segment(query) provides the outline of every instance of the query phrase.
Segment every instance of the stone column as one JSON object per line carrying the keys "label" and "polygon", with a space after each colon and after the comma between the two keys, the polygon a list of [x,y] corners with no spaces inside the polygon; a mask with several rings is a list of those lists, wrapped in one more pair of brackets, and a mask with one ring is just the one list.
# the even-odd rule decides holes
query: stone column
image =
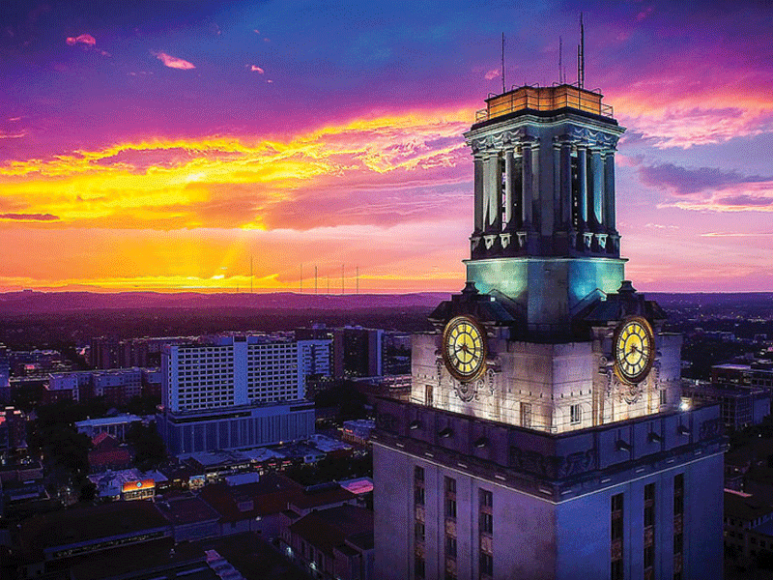
{"label": "stone column", "polygon": [[529,228],[532,224],[532,214],[533,210],[532,205],[533,179],[534,179],[532,149],[531,143],[522,143],[522,190],[521,194],[522,204],[522,222],[524,228]]}
{"label": "stone column", "polygon": [[607,230],[610,234],[616,234],[615,199],[615,169],[614,150],[610,150],[606,152],[604,159],[604,182],[605,204],[605,222]]}
{"label": "stone column", "polygon": [[561,148],[560,143],[554,142],[553,145],[553,194],[552,199],[553,217],[553,221],[551,236],[557,232],[564,229],[563,224],[563,207],[561,201]]}
{"label": "stone column", "polygon": [[577,145],[578,171],[578,194],[579,218],[578,229],[582,232],[588,231],[588,196],[587,157],[587,149],[585,145]]}
{"label": "stone column", "polygon": [[561,149],[560,181],[561,217],[561,228],[567,230],[573,230],[572,219],[572,180],[571,157],[571,142],[561,142]]}
{"label": "stone column", "polygon": [[507,229],[511,229],[512,226],[514,201],[513,196],[513,169],[514,165],[513,150],[514,149],[510,148],[505,151],[505,199],[504,224]]}
{"label": "stone column", "polygon": [[484,155],[477,151],[474,155],[474,233],[480,233],[483,229],[483,219],[484,177]]}
{"label": "stone column", "polygon": [[600,149],[593,149],[591,153],[592,200],[591,205],[593,212],[593,221],[594,231],[600,233],[604,232],[604,225],[606,221],[603,214],[604,202],[604,188],[605,174]]}
{"label": "stone column", "polygon": [[484,231],[497,231],[497,234],[501,229],[501,177],[498,154],[495,150],[489,156],[486,161],[486,182],[483,189],[486,191],[484,206]]}
{"label": "stone column", "polygon": [[531,189],[532,211],[530,222],[533,228],[539,228],[541,223],[540,192],[540,177],[539,142],[533,142],[531,148],[532,159],[531,166],[531,171],[532,175],[531,184]]}

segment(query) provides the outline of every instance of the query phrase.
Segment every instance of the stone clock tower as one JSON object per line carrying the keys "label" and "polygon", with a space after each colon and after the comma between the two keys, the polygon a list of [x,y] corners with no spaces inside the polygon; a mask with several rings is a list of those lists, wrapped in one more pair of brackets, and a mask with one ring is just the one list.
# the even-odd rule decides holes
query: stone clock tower
{"label": "stone clock tower", "polygon": [[716,577],[722,565],[722,440],[718,408],[683,409],[680,397],[680,336],[663,331],[664,311],[625,280],[615,216],[614,153],[622,131],[600,94],[569,85],[539,88],[527,86],[490,98],[466,137],[474,163],[474,215],[465,288],[429,315],[435,331],[414,336],[411,402],[380,401],[374,456],[377,578],[546,578],[676,579]]}

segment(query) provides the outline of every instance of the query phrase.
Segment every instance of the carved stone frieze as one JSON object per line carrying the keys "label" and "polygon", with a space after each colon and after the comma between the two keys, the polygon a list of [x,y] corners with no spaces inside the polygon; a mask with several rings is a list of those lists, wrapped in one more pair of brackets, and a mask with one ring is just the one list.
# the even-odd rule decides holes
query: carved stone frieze
{"label": "carved stone frieze", "polygon": [[699,435],[700,439],[707,439],[719,436],[723,433],[723,423],[721,418],[715,418],[702,423],[699,429]]}
{"label": "carved stone frieze", "polygon": [[563,478],[582,474],[596,469],[595,449],[572,453],[564,457],[558,456],[546,456],[538,452],[523,450],[514,446],[510,450],[510,465],[515,469],[551,479]]}
{"label": "carved stone frieze", "polygon": [[575,143],[604,148],[609,149],[615,149],[619,137],[602,131],[595,131],[586,127],[571,126],[566,136]]}
{"label": "carved stone frieze", "polygon": [[501,150],[505,149],[509,145],[514,145],[523,141],[527,138],[524,128],[517,128],[490,134],[476,139],[469,140],[467,144],[471,147],[473,154],[481,152],[488,149]]}

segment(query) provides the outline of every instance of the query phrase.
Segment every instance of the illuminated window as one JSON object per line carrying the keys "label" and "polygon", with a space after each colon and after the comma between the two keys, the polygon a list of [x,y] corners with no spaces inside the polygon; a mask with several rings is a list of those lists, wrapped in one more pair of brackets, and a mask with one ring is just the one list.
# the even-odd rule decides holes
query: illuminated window
{"label": "illuminated window", "polygon": [[581,423],[581,413],[580,404],[571,405],[570,410],[570,421],[572,425]]}

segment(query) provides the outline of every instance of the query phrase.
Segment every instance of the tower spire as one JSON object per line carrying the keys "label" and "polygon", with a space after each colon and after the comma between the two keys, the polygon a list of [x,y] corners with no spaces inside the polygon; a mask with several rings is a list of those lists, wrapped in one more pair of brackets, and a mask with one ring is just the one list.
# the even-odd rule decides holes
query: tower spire
{"label": "tower spire", "polygon": [[580,43],[578,47],[578,86],[580,89],[584,89],[585,77],[584,42],[584,33],[583,14],[581,11],[580,18]]}
{"label": "tower spire", "polygon": [[563,50],[562,43],[562,38],[563,37],[559,36],[559,57],[558,61],[559,77],[559,83],[564,84],[563,72],[562,59]]}
{"label": "tower spire", "polygon": [[505,71],[505,35],[503,31],[502,35],[501,58],[501,67],[502,89],[503,94],[506,92]]}

